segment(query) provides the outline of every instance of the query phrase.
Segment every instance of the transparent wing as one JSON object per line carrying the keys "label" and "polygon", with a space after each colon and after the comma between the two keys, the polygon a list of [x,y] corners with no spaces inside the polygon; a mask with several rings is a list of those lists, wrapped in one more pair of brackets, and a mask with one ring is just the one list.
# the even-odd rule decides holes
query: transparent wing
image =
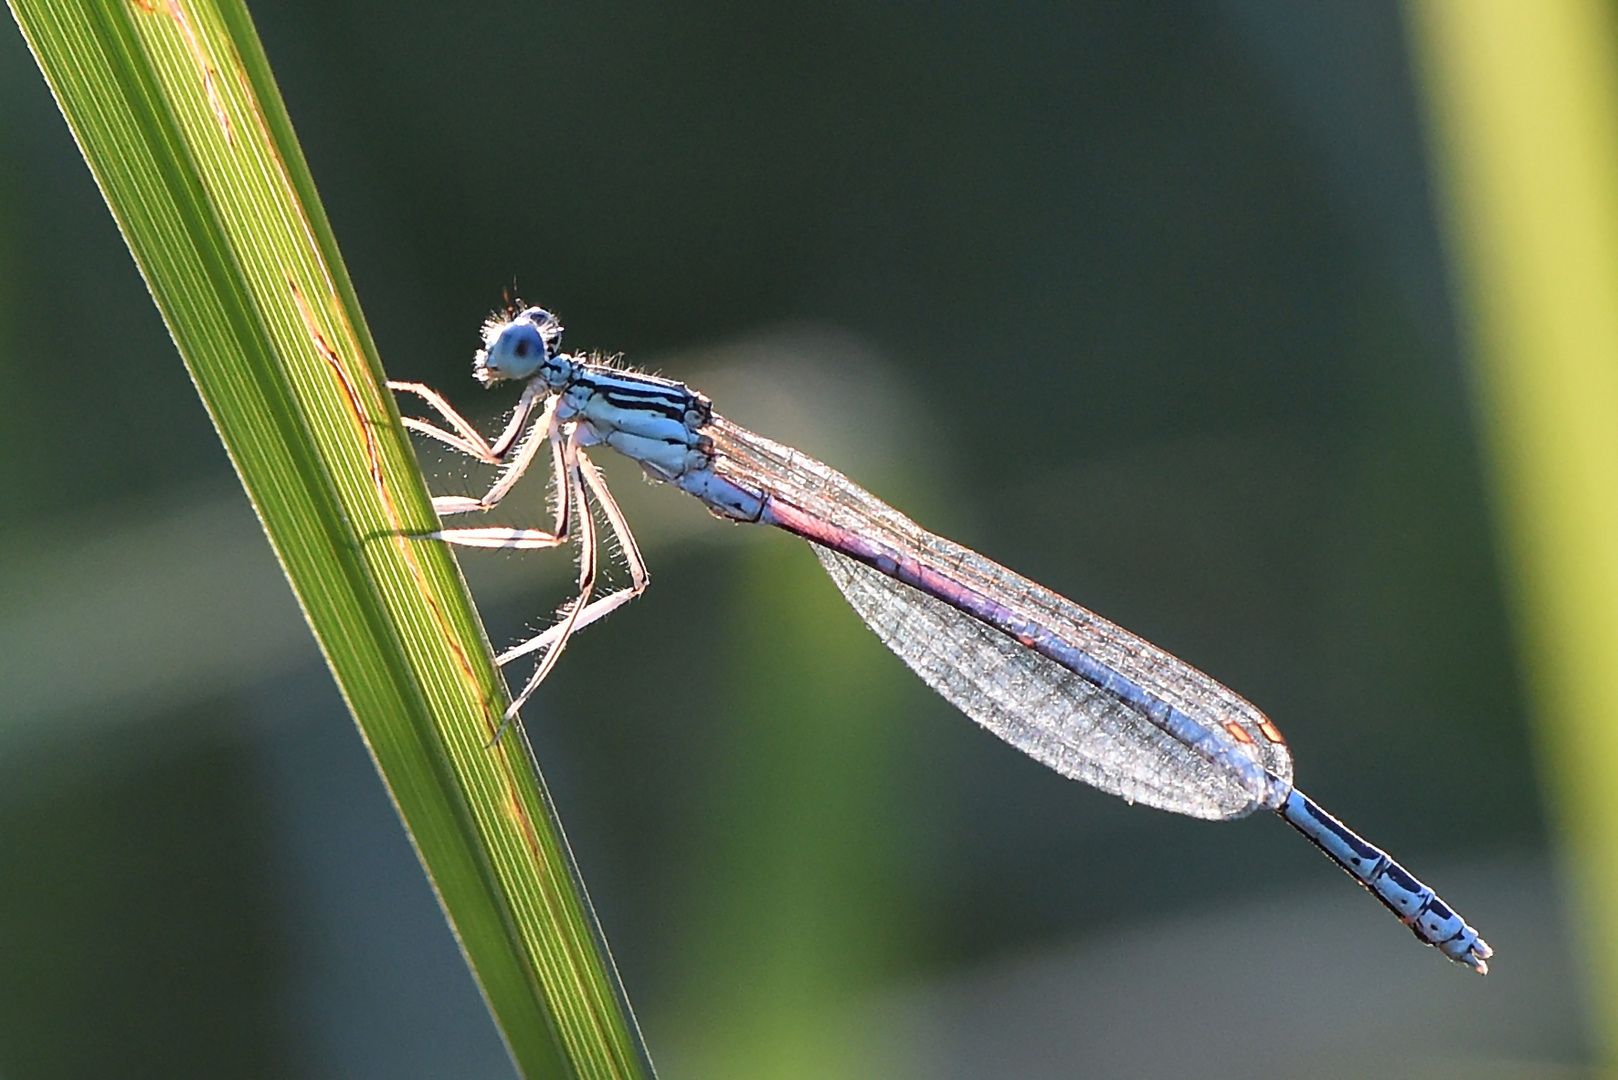
{"label": "transparent wing", "polygon": [[[1128,701],[965,612],[846,556],[817,547],[823,565],[850,603],[880,638],[933,688],[977,722],[1056,771],[1134,801],[1203,819],[1243,817],[1264,803],[1249,778],[1179,741]],[[1212,678],[1105,619],[978,554],[928,532],[829,467],[715,417],[711,430],[719,455],[716,467],[857,534],[876,537],[901,556],[935,566],[980,595],[992,597],[1028,622],[1055,631],[1096,662],[1229,740],[1232,750],[1289,786],[1292,774],[1291,757],[1276,728],[1258,709]]]}
{"label": "transparent wing", "polygon": [[1248,791],[1153,725],[1131,706],[1048,659],[952,607],[842,555],[817,545],[814,550],[831,578],[860,617],[923,681],[966,715],[1012,745],[1055,771],[1129,800],[1201,818],[1223,819],[1249,812],[1252,800]]}

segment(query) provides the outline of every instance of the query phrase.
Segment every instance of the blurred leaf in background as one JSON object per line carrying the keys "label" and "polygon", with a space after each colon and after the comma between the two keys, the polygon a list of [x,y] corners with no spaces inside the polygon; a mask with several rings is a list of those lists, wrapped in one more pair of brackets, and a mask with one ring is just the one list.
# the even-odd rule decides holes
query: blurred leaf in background
{"label": "blurred leaf in background", "polygon": [[1618,28],[1610,3],[1580,0],[1531,5],[1423,1],[1410,6],[1429,103],[1434,153],[1477,373],[1480,424],[1487,446],[1510,584],[1544,761],[1577,894],[1577,936],[1592,997],[1590,1013],[1604,1062],[1611,1068],[1618,1045],[1618,984],[1605,960],[1618,944],[1618,716],[1611,691],[1618,650],[1618,112]]}
{"label": "blurred leaf in background", "polygon": [[909,876],[917,823],[904,796],[913,771],[899,757],[901,727],[891,719],[904,699],[904,670],[868,648],[864,628],[823,585],[824,574],[802,544],[761,544],[746,553],[732,599],[726,678],[714,699],[731,722],[709,769],[711,803],[688,890],[688,909],[702,914],[687,927],[673,995],[680,1047],[692,1060],[681,1062],[681,1075],[813,1077],[865,1075],[870,1049],[827,1036],[846,1001],[889,976],[923,930]]}

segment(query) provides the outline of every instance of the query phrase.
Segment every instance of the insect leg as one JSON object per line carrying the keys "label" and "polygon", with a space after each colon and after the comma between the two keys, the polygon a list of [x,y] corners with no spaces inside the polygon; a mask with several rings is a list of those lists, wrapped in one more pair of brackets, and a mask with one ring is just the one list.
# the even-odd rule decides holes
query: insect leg
{"label": "insect leg", "polygon": [[[394,391],[416,395],[448,422],[454,434],[417,418],[407,416],[402,418],[405,427],[441,441],[466,454],[492,464],[499,463],[500,457],[470,422],[463,417],[436,391],[422,383],[389,380],[387,386]],[[513,418],[514,423],[525,419],[532,403],[526,391]]]}
{"label": "insect leg", "polygon": [[[600,504],[617,540],[631,577],[629,585],[592,601],[581,611],[571,632],[576,632],[599,620],[643,593],[649,584],[649,576],[635,540],[619,507],[594,464],[583,451],[578,450],[579,467],[585,482]],[[505,651],[497,657],[497,663],[503,665],[519,657],[551,647],[561,636],[563,626],[559,623],[532,639]]]}
{"label": "insect leg", "polygon": [[507,710],[500,726],[491,742],[497,741],[523,705],[551,672],[572,635],[579,626],[581,617],[591,598],[597,575],[598,549],[594,517],[584,480],[576,434],[568,440],[565,455],[566,491],[565,502],[576,503],[579,526],[580,553],[578,595],[567,607],[566,613],[553,630],[556,636],[535,671]]}

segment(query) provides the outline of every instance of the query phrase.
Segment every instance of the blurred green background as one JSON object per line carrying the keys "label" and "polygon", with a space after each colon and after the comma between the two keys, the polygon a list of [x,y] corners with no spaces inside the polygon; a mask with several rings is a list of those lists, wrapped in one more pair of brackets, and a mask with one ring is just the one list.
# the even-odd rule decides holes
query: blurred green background
{"label": "blurred green background", "polygon": [[[487,424],[512,403],[467,378],[477,323],[510,285],[563,316],[569,348],[609,350],[709,391],[721,413],[823,457],[917,518],[1128,626],[1222,679],[1271,713],[1294,745],[1300,786],[1431,881],[1502,954],[1488,981],[1448,969],[1277,820],[1212,826],[1126,805],[1043,771],[936,700],[857,623],[801,543],[726,526],[606,461],[653,569],[649,594],[580,638],[525,716],[586,879],[662,1074],[680,1077],[1578,1075],[1590,1052],[1529,745],[1404,31],[1392,3],[1308,9],[1268,0],[1188,4],[274,4],[253,11],[390,373],[433,383]],[[0,1076],[510,1076],[510,1067],[408,844],[114,226],[15,29],[0,31],[0,845]],[[567,558],[463,558],[497,646],[516,640],[567,595]],[[426,454],[438,491],[472,490],[480,477]],[[537,488],[512,514],[540,517]]]}

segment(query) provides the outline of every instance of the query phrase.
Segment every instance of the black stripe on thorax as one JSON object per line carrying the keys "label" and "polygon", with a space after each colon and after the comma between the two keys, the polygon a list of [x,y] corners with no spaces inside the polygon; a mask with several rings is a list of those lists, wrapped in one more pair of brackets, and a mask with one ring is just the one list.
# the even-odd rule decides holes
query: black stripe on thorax
{"label": "black stripe on thorax", "polygon": [[646,375],[609,369],[586,369],[576,381],[612,406],[622,409],[655,412],[682,423],[686,413],[696,407],[700,397],[681,383]]}

